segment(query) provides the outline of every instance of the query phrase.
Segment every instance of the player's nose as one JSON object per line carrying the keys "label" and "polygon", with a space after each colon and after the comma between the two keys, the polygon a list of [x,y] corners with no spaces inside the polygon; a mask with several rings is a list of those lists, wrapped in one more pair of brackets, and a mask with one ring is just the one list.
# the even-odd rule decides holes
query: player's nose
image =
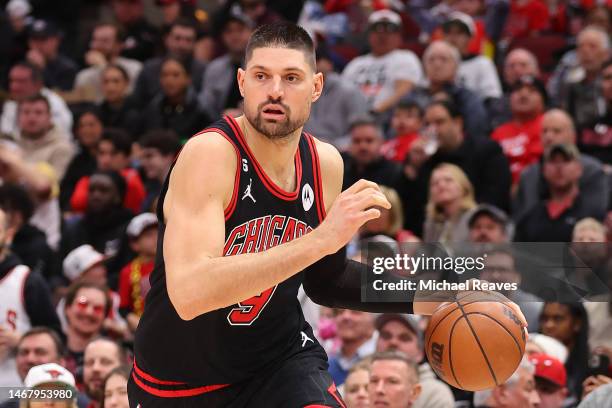
{"label": "player's nose", "polygon": [[269,96],[273,99],[278,99],[282,97],[284,93],[282,85],[282,78],[279,76],[274,76],[270,82]]}

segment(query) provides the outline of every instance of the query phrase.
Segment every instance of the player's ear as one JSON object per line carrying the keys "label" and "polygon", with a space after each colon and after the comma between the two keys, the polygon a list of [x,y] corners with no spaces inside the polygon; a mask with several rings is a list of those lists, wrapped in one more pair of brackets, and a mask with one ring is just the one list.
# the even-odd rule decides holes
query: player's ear
{"label": "player's ear", "polygon": [[240,93],[243,98],[244,96],[244,81],[246,73],[242,68],[238,68],[237,73],[237,80],[239,88]]}
{"label": "player's ear", "polygon": [[313,79],[313,85],[312,102],[314,102],[319,99],[320,95],[321,96],[324,84],[324,78],[322,73],[320,72],[319,72],[314,74]]}

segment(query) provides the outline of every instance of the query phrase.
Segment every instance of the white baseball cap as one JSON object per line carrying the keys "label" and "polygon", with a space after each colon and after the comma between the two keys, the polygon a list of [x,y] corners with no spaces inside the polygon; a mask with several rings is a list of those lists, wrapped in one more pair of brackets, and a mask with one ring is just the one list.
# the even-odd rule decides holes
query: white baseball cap
{"label": "white baseball cap", "polygon": [[375,24],[382,23],[386,23],[394,25],[400,27],[402,26],[402,21],[400,15],[393,11],[386,9],[382,9],[384,10],[379,10],[374,12],[369,16],[368,21],[368,25],[371,26]]}
{"label": "white baseball cap", "polygon": [[129,238],[138,238],[143,232],[147,228],[158,224],[158,220],[155,214],[151,213],[142,213],[131,220],[127,227],[126,232]]}
{"label": "white baseball cap", "polygon": [[63,274],[71,281],[73,281],[83,274],[86,270],[99,263],[104,261],[105,259],[104,255],[95,250],[91,245],[87,244],[78,247],[70,252],[63,261]]}
{"label": "white baseball cap", "polygon": [[476,33],[476,29],[473,18],[469,15],[465,13],[457,11],[453,11],[449,16],[447,20],[443,25],[443,29],[448,29],[449,26],[453,24],[459,24],[463,26],[467,31],[470,36],[474,36]]}
{"label": "white baseball cap", "polygon": [[56,383],[64,384],[70,386],[71,388],[75,388],[75,377],[67,369],[55,363],[48,363],[32,367],[29,371],[24,381],[24,385],[29,388],[36,387],[43,384]]}
{"label": "white baseball cap", "polygon": [[6,6],[6,11],[9,16],[16,17],[20,17],[22,18],[28,15],[31,11],[31,7],[30,3],[26,0],[10,0]]}

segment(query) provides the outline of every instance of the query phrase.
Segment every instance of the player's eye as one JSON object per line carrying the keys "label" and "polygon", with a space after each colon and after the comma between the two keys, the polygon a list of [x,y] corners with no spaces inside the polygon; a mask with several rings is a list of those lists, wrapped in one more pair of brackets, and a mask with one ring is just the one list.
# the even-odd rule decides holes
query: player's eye
{"label": "player's eye", "polygon": [[265,79],[266,75],[262,73],[257,73],[256,72],[255,77],[257,80],[261,80]]}
{"label": "player's eye", "polygon": [[297,75],[288,75],[286,78],[288,82],[297,82],[299,78],[298,77]]}

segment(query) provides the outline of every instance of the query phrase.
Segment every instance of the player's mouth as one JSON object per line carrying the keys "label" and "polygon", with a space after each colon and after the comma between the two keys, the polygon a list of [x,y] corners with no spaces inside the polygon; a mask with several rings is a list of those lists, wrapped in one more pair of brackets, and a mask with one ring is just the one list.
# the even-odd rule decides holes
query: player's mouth
{"label": "player's mouth", "polygon": [[262,110],[262,116],[267,119],[278,120],[283,119],[285,116],[285,110],[281,107],[277,105],[266,105]]}
{"label": "player's mouth", "polygon": [[379,401],[374,401],[373,406],[376,407],[385,407],[389,406],[389,403],[385,401],[383,401],[377,400]]}

